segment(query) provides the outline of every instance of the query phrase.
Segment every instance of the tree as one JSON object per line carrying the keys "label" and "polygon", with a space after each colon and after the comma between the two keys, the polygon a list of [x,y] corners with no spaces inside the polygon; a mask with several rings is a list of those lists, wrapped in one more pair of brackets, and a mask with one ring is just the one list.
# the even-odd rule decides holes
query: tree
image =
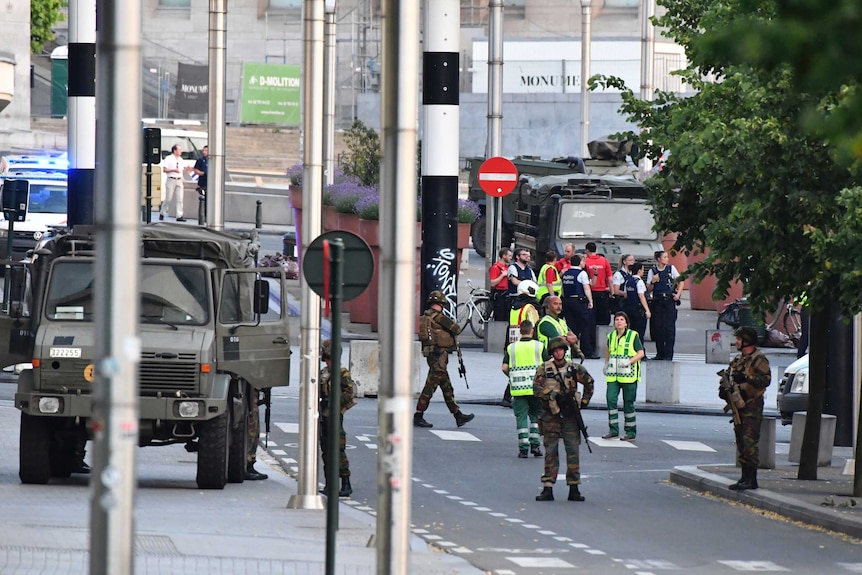
{"label": "tree", "polygon": [[61,22],[65,19],[62,9],[68,6],[68,0],[30,0],[31,8],[31,30],[30,34],[31,42],[31,53],[36,54],[41,53],[45,44],[55,39],[55,36],[52,29],[57,22]]}
{"label": "tree", "polygon": [[[658,0],[667,12],[653,21],[685,48],[691,66],[680,74],[698,92],[688,99],[660,91],[653,102],[640,102],[628,88],[623,91],[623,112],[643,130],[638,138],[642,154],[655,158],[669,151],[663,170],[647,181],[658,229],[679,233],[674,248],[688,253],[710,249],[706,259],[685,271],[696,280],[713,273],[717,279],[714,297],[724,297],[731,279],[740,279],[756,311],[773,309],[776,300],[806,294],[813,309],[822,309],[834,299],[840,279],[829,259],[824,259],[821,237],[846,237],[839,234],[849,199],[841,191],[857,185],[855,166],[843,160],[842,147],[806,119],[813,109],[830,118],[841,102],[826,91],[807,91],[793,67],[779,63],[766,64],[740,58],[738,50],[722,49],[703,32],[728,39],[740,30],[736,16],[747,9],[752,21],[769,24],[775,16],[775,3],[767,0]],[[811,434],[806,426],[806,439],[819,437],[819,418],[825,377],[817,377],[810,383],[809,423],[818,428]],[[825,342],[812,332],[812,374],[825,372]],[[816,444],[813,452],[803,449],[799,478],[816,478]],[[862,300],[861,290],[841,301],[857,310]],[[626,88],[617,79],[597,77],[592,83]],[[802,477],[802,469],[813,461],[814,477]],[[826,322],[812,320],[812,326],[825,331]],[[736,37],[745,52],[745,37]]]}
{"label": "tree", "polygon": [[379,184],[381,157],[380,139],[378,133],[357,119],[353,123],[345,135],[345,143],[348,149],[346,156],[341,162],[344,173],[357,179],[364,186],[375,186]]}

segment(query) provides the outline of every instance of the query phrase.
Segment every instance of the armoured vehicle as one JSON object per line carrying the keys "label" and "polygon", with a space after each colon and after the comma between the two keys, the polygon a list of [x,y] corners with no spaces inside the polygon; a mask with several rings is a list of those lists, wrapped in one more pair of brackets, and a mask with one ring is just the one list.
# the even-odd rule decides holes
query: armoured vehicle
{"label": "armoured vehicle", "polygon": [[[584,173],[593,176],[616,175],[634,175],[637,169],[627,158],[631,148],[630,143],[605,139],[589,142],[588,147],[592,158],[584,159],[571,156],[552,159],[542,159],[535,156],[517,156],[511,160],[519,171],[519,187],[508,195],[503,197],[501,202],[502,216],[502,245],[510,245],[515,233],[515,210],[523,209],[519,192],[530,180],[547,176],[577,173]],[[481,216],[471,227],[471,235],[474,248],[480,256],[486,257],[486,200],[487,196],[478,183],[478,171],[485,158],[477,157],[467,159],[466,168],[469,172],[468,198],[480,206]]]}
{"label": "armoured vehicle", "polygon": [[[227,482],[242,483],[246,466],[249,404],[257,406],[258,390],[288,384],[290,355],[287,306],[269,309],[270,286],[287,302],[283,278],[262,280],[255,267],[257,238],[171,224],[154,224],[142,227],[140,287],[139,446],[185,444],[187,451],[197,452],[197,485],[204,489],[222,489]],[[94,299],[94,239],[90,229],[78,228],[72,233],[58,235],[37,246],[32,262],[12,268],[9,310],[0,317],[0,364],[23,364],[14,401],[21,414],[19,477],[24,484],[42,484],[54,477],[68,477],[79,459],[81,448],[92,435],[93,373],[95,348]]]}

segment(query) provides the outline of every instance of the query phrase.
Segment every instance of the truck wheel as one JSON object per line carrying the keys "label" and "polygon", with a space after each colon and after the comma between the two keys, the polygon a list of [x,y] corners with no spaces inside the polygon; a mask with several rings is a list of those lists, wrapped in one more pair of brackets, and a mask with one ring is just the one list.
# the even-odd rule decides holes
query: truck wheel
{"label": "truck wheel", "polygon": [[197,472],[197,486],[202,489],[224,489],[227,479],[229,440],[229,415],[227,411],[215,418],[201,423],[200,427]]}
{"label": "truck wheel", "polygon": [[479,217],[471,226],[471,236],[474,249],[478,255],[484,258],[486,255],[486,217]]}
{"label": "truck wheel", "polygon": [[51,439],[51,426],[49,418],[33,416],[22,413],[20,426],[19,449],[19,478],[23,484],[44,484],[48,482],[51,476],[51,463],[50,459]]}
{"label": "truck wheel", "polygon": [[[247,460],[248,430],[248,412],[247,407],[248,393],[252,392],[251,387],[244,383],[242,396],[232,400],[241,404],[241,414],[238,418],[231,408],[230,443],[228,461],[228,483],[244,483]],[[232,393],[231,398],[237,397],[238,393]]]}
{"label": "truck wheel", "polygon": [[55,439],[51,441],[50,452],[50,460],[51,476],[59,478],[67,478],[71,476],[76,464],[75,447],[72,441],[61,439]]}

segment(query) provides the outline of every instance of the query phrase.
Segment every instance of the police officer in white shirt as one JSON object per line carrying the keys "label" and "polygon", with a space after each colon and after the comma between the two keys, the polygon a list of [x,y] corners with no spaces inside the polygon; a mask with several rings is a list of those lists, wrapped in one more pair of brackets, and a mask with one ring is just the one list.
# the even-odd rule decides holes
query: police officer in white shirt
{"label": "police officer in white shirt", "polygon": [[170,205],[175,202],[176,221],[181,222],[186,221],[183,215],[183,171],[188,170],[181,155],[182,151],[180,145],[176,144],[171,147],[171,155],[164,158],[161,164],[162,169],[166,176],[165,194],[162,200],[160,210],[159,220],[164,220],[165,215],[169,213]]}

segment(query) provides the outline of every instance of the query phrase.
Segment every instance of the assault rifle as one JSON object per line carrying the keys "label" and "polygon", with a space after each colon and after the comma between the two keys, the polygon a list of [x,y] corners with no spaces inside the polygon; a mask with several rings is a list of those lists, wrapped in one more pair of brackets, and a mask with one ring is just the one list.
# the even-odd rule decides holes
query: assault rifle
{"label": "assault rifle", "polygon": [[464,379],[467,389],[469,389],[469,383],[468,383],[466,370],[461,351],[460,344],[456,344],[456,350],[459,363],[458,371],[459,377],[462,377]]}
{"label": "assault rifle", "polygon": [[727,402],[723,409],[725,413],[732,410],[734,425],[739,425],[741,421],[739,413],[739,408],[744,407],[745,403],[741,396],[738,388],[732,378],[732,372],[727,369],[723,369],[716,373],[720,378],[720,394]]}
{"label": "assault rifle", "polygon": [[[562,390],[557,396],[557,402],[563,415],[569,416],[573,417],[590,453],[592,452],[589,442],[589,437],[587,431],[587,427],[583,419],[579,403],[577,397],[573,391],[568,390],[563,379],[561,372],[555,370],[555,377],[560,384]],[[573,381],[577,381],[574,371],[574,367],[571,364],[568,369],[568,375]]]}

